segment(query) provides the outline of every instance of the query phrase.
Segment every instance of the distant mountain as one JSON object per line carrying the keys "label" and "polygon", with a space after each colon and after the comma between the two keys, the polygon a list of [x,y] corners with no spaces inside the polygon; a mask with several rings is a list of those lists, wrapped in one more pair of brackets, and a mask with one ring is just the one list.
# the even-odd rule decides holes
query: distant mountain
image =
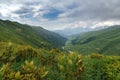
{"label": "distant mountain", "polygon": [[93,29],[86,27],[87,28],[78,27],[76,28],[66,28],[62,30],[57,30],[53,31],[61,35],[66,37],[72,35],[78,34],[89,31],[93,30]]}
{"label": "distant mountain", "polygon": [[5,42],[12,42],[17,43],[23,45],[30,45],[34,47],[43,48],[59,48],[63,46],[66,40],[66,39],[58,34],[55,33],[47,30],[40,27],[31,26],[23,24],[17,23],[18,22],[13,22],[6,20],[7,21],[0,20],[0,41]]}
{"label": "distant mountain", "polygon": [[108,26],[104,27],[106,26],[100,26],[102,27],[92,28],[88,27],[84,27],[70,28],[66,28],[62,30],[57,30],[53,31],[63,36],[67,37],[73,35],[80,34],[84,32],[94,31],[97,30],[104,29],[112,26]]}
{"label": "distant mountain", "polygon": [[120,55],[120,27],[119,25],[117,26],[112,26],[108,28],[100,30],[94,31],[83,33],[79,35],[74,36],[70,36],[69,39],[66,44],[66,49],[73,51],[79,51],[77,52],[85,54],[96,53],[107,54]]}

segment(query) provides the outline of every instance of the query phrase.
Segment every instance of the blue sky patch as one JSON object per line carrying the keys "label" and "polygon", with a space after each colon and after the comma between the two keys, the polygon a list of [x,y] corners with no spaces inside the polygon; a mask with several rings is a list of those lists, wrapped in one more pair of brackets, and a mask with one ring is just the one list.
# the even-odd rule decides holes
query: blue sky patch
{"label": "blue sky patch", "polygon": [[62,11],[55,9],[51,9],[49,13],[44,14],[43,17],[49,19],[53,20],[57,18],[60,13],[61,15]]}

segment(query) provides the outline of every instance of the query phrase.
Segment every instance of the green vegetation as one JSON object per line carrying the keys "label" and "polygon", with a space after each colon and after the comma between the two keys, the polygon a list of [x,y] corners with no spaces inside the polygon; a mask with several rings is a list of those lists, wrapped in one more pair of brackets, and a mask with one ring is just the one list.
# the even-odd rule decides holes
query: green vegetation
{"label": "green vegetation", "polygon": [[[64,44],[66,40],[66,39],[57,34],[54,33],[46,30],[40,27],[36,27],[20,24],[16,22],[6,21],[0,20],[0,80],[120,80],[120,56],[116,56],[114,55],[119,55],[120,50],[119,46],[120,46],[119,40],[120,42],[120,27],[118,26],[98,31],[90,32],[79,35],[73,36],[75,37],[70,37],[69,41],[66,43],[66,47],[64,48],[75,51],[78,51],[76,52],[66,52],[60,48],[65,45]],[[82,54],[78,53],[76,53],[79,52],[84,53]],[[89,55],[83,55],[83,54],[87,54]],[[105,55],[105,54],[109,54],[110,55]],[[90,53],[94,53],[93,54],[89,54]],[[97,54],[100,53],[102,54]]]}
{"label": "green vegetation", "polygon": [[83,56],[79,54],[75,53],[71,53],[67,54],[58,50],[53,49],[49,51],[42,49],[36,49],[30,46],[23,46],[12,43],[5,42],[1,42],[0,45],[0,80],[119,80],[120,78],[120,56],[107,56],[99,54],[94,54]]}
{"label": "green vegetation", "polygon": [[66,40],[65,38],[55,33],[44,29],[40,27],[35,27],[27,25],[21,24],[16,22],[12,22],[7,20],[6,21],[0,20],[0,41],[8,42],[12,42],[23,45],[30,45],[34,47],[41,48],[47,48],[45,49],[54,48],[61,48],[62,45],[63,47]]}
{"label": "green vegetation", "polygon": [[83,33],[79,35],[70,36],[70,37],[66,45],[66,48],[67,50],[76,51],[83,54],[89,54],[94,52],[95,53],[105,54],[110,55],[120,55],[120,26],[115,26],[105,29],[96,31],[86,32],[88,33]]}
{"label": "green vegetation", "polygon": [[82,56],[78,54],[65,54],[65,53],[58,50],[55,50],[53,49],[49,51],[42,49],[36,49],[29,46],[25,46],[17,45],[13,43],[10,43],[2,42],[0,48],[1,49],[0,52],[0,79],[7,80],[22,80],[20,79],[27,80],[62,80],[68,80],[73,79],[71,80],[80,79],[84,69],[84,65],[82,63]]}

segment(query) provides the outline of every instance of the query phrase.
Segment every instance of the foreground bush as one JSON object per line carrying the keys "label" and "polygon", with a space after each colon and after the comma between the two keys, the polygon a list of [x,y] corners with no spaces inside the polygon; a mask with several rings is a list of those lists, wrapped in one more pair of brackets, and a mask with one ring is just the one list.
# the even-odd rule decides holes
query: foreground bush
{"label": "foreground bush", "polygon": [[48,71],[45,71],[45,67],[37,68],[39,67],[34,66],[34,64],[32,60],[31,62],[25,61],[25,64],[20,67],[22,68],[18,71],[15,71],[11,69],[11,64],[8,63],[2,66],[2,68],[0,70],[0,75],[3,80],[44,80],[44,78],[48,73]]}
{"label": "foreground bush", "polygon": [[11,43],[3,43],[1,44],[0,45],[0,80],[120,80],[120,56],[107,56],[100,54],[94,54],[83,56],[79,54],[75,53],[68,53],[62,52],[58,50],[53,49],[50,51],[49,51],[42,49],[36,49],[29,46],[24,46],[18,45]]}

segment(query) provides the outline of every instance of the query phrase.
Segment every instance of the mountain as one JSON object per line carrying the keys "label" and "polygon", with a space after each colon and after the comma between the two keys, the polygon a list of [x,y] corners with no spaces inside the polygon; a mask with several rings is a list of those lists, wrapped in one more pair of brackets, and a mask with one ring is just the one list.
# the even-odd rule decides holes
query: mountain
{"label": "mountain", "polygon": [[21,24],[17,22],[13,22],[6,20],[0,20],[0,41],[3,42],[12,42],[23,45],[30,45],[34,47],[41,48],[59,48],[63,46],[64,46],[64,44],[66,40],[66,39],[58,34],[55,33],[47,30],[40,27],[30,26],[25,24]]}
{"label": "mountain", "polygon": [[75,28],[66,28],[62,30],[57,30],[53,31],[63,36],[67,37],[71,35],[79,34],[85,32],[93,30],[92,29],[87,27],[83,28],[84,27],[79,27]]}
{"label": "mountain", "polygon": [[120,55],[120,25],[115,25],[117,26],[113,26],[105,29],[94,31],[92,31],[80,34],[81,35],[70,36],[69,39],[66,44],[65,48],[72,51],[79,51],[77,52],[85,54],[96,53],[106,54],[113,55],[111,54],[116,55]]}
{"label": "mountain", "polygon": [[80,34],[84,32],[94,31],[97,30],[104,29],[112,26],[108,26],[104,27],[106,26],[102,26],[100,27],[93,28],[87,27],[82,27],[70,28],[66,28],[62,30],[57,30],[53,31],[65,37],[67,37],[73,35]]}

